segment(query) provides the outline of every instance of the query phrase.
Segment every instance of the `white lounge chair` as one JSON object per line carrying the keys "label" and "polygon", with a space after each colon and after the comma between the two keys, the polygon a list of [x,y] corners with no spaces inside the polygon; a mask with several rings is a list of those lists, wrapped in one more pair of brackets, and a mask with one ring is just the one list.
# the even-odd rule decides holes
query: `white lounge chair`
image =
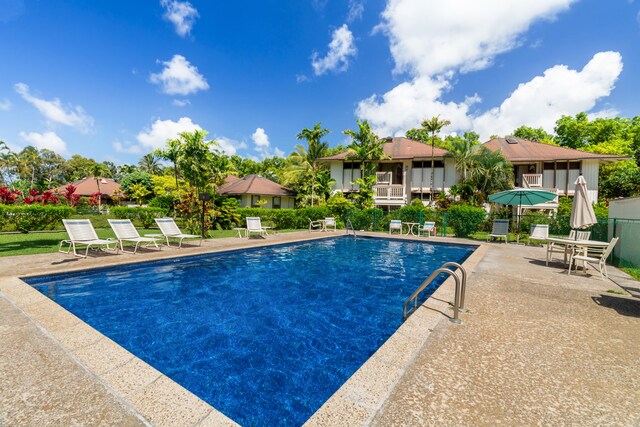
{"label": "white lounge chair", "polygon": [[319,232],[324,230],[324,225],[323,221],[319,220],[313,221],[309,218],[308,217],[309,223],[309,232],[315,231],[319,231]]}
{"label": "white lounge chair", "polygon": [[324,230],[328,232],[331,227],[333,230],[333,231],[337,231],[337,223],[334,217],[326,217],[324,221]]}
{"label": "white lounge chair", "polygon": [[389,226],[389,234],[393,234],[391,233],[395,230],[399,231],[398,232],[398,234],[402,234],[402,221],[400,220],[391,220]]}
{"label": "white lounge chair", "polygon": [[262,227],[261,223],[261,219],[258,217],[246,217],[247,238],[250,238],[251,233],[257,233],[260,237],[266,238],[267,234],[266,229]]}
{"label": "white lounge chair", "polygon": [[418,231],[418,235],[424,235],[428,236],[435,235],[436,231],[435,222],[431,221],[427,221],[421,226],[419,226]]}
{"label": "white lounge chair", "polygon": [[[61,241],[59,247],[59,252],[66,253],[68,254],[72,248],[75,256],[87,257],[90,247],[95,246],[105,246],[107,250],[117,251],[117,241],[113,239],[100,239],[97,234],[90,220],[88,219],[63,219],[63,224],[70,239]],[[77,254],[76,246],[87,246],[84,255]],[[68,244],[69,246],[66,252],[61,249],[63,244]],[[113,249],[109,246],[113,244]]]}
{"label": "white lounge chair", "polygon": [[549,224],[531,224],[529,236],[527,240],[527,244],[530,244],[530,240],[539,240],[546,241],[549,235]]}
{"label": "white lounge chair", "polygon": [[570,276],[572,266],[575,262],[577,272],[577,261],[583,261],[583,268],[586,275],[586,268],[587,262],[596,263],[598,264],[598,268],[602,281],[605,277],[609,278],[608,277],[606,266],[606,260],[614,248],[619,238],[615,236],[609,243],[609,244],[599,257],[595,257],[589,256],[585,252],[584,254],[576,253],[575,248],[570,259],[568,273]]}
{"label": "white lounge chair", "polygon": [[202,242],[202,236],[182,233],[175,222],[173,218],[155,218],[155,221],[159,228],[162,234],[161,235],[153,234],[146,235],[146,237],[163,237],[166,241],[167,246],[170,246],[169,240],[170,238],[179,240],[178,248],[181,248],[181,245],[184,239],[200,239],[199,246]]}
{"label": "white lounge chair", "polygon": [[506,243],[508,243],[509,225],[509,219],[494,219],[491,233],[488,235],[487,240],[488,241],[492,238],[497,238],[495,239],[504,238]]}
{"label": "white lounge chair", "polygon": [[[141,237],[130,219],[109,219],[108,221],[115,234],[121,250],[123,252],[136,253],[140,244],[146,244],[145,247],[152,243],[157,249],[161,250],[157,243],[157,238],[145,236],[146,237]],[[126,242],[136,243],[133,251],[125,251],[123,243]]]}

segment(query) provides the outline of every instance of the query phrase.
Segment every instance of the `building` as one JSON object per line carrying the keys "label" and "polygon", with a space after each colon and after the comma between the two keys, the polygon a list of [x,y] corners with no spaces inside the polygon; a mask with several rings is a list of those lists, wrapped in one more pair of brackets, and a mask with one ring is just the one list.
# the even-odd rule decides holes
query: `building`
{"label": "building", "polygon": [[[261,207],[269,209],[290,208],[294,208],[295,198],[295,192],[270,180],[259,175],[248,175],[243,178],[238,178],[234,176],[229,176],[225,179],[225,183],[217,190],[219,194],[237,198],[240,202],[241,207]],[[262,205],[258,204],[260,200],[265,200],[266,204]]]}
{"label": "building", "polygon": [[114,194],[122,196],[120,184],[109,178],[98,178],[97,181],[95,177],[86,177],[74,182],[52,189],[52,191],[61,194],[65,193],[65,188],[69,185],[73,185],[76,187],[75,194],[85,197],[90,197],[94,194],[99,192],[102,193],[102,199],[109,199],[113,198]]}
{"label": "building", "polygon": [[[454,159],[448,156],[448,151],[437,147],[432,149],[431,145],[401,137],[387,138],[383,148],[385,158],[376,162],[376,184],[374,188],[374,204],[378,207],[398,207],[408,204],[415,198],[429,200],[431,191],[435,194],[442,192],[448,193],[450,188],[461,181],[461,176],[456,169]],[[560,196],[573,196],[575,180],[581,172],[586,178],[592,203],[597,201],[599,167],[602,163],[626,159],[622,156],[597,154],[535,142],[517,138],[495,138],[484,144],[489,150],[500,150],[503,154],[514,166],[514,186],[545,189],[554,192]],[[344,193],[359,191],[355,181],[360,175],[360,162],[352,158],[351,153],[348,151],[320,159],[330,165],[331,177],[335,181],[332,192],[340,191]],[[557,200],[543,206],[537,205],[536,208],[557,208]],[[434,182],[431,186],[431,167],[432,155],[434,162]]]}

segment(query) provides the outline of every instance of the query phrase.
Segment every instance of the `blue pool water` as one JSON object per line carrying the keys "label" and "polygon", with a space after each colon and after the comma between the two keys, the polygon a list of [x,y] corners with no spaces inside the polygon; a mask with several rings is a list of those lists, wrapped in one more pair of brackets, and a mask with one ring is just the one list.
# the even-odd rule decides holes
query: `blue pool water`
{"label": "blue pool water", "polygon": [[463,262],[475,247],[370,238],[338,237],[307,242],[190,257],[43,277],[29,278],[25,281],[240,424],[245,425],[301,425],[364,363],[401,324],[403,302],[431,272],[447,261]]}

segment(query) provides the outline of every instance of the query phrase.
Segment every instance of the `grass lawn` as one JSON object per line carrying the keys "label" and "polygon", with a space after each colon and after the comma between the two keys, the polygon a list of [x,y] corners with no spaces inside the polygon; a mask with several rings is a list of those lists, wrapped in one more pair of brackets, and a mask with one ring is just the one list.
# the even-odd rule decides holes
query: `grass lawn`
{"label": "grass lawn", "polygon": [[[61,231],[51,231],[49,232],[33,232],[25,234],[21,233],[4,233],[0,234],[0,257],[9,256],[48,253],[53,253],[58,251],[60,241],[68,238],[67,232]],[[210,238],[216,238],[237,237],[237,231],[231,230],[210,231]],[[113,231],[109,228],[105,229],[97,227],[96,232],[100,238],[115,238]],[[151,234],[159,234],[159,229],[138,229],[140,235]],[[278,233],[296,231],[298,230],[278,230]]]}
{"label": "grass lawn", "polygon": [[627,268],[622,268],[622,270],[631,276],[635,279],[640,281],[640,267],[625,267]]}

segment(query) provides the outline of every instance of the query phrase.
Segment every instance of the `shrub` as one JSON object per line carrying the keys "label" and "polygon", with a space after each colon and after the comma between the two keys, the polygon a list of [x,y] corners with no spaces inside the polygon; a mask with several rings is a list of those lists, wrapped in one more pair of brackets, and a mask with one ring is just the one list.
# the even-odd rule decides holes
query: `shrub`
{"label": "shrub", "polygon": [[327,207],[308,207],[299,209],[272,209],[250,208],[242,208],[237,210],[243,222],[246,217],[260,217],[263,222],[269,222],[277,229],[304,229],[309,227],[309,219],[314,220],[321,219],[332,215]]}
{"label": "shrub", "polygon": [[237,199],[218,196],[216,198],[214,208],[212,214],[212,227],[219,230],[226,229],[230,229],[236,226],[241,222],[241,218],[238,212],[239,206],[239,202]]}
{"label": "shrub", "polygon": [[149,201],[148,206],[156,208],[162,208],[168,212],[172,210],[174,205],[174,197],[171,195],[164,194],[166,195],[160,195],[156,196]]}
{"label": "shrub", "polygon": [[144,228],[149,228],[155,224],[154,219],[167,215],[167,210],[162,208],[146,207],[148,208],[136,207],[131,208],[127,207],[113,207],[111,212],[115,218],[122,219],[129,219],[133,222],[136,222]]}
{"label": "shrub", "polygon": [[530,228],[532,224],[551,224],[551,218],[547,215],[542,212],[532,212],[521,216],[520,221],[520,232],[528,233],[530,232]]}
{"label": "shrub", "polygon": [[485,220],[486,213],[483,209],[467,205],[462,204],[451,206],[447,212],[447,222],[454,230],[454,235],[457,237],[467,237],[471,234],[479,230],[480,226]]}
{"label": "shrub", "polygon": [[386,217],[381,209],[371,208],[373,209],[352,210],[347,214],[346,219],[349,219],[356,230],[379,231],[384,231],[386,226],[388,228],[389,221]]}
{"label": "shrub", "polygon": [[68,218],[76,212],[73,208],[66,206],[44,205],[33,204],[31,205],[0,205],[0,226],[7,224],[13,224],[16,230],[25,233],[36,230],[42,230],[55,225],[63,219]]}

